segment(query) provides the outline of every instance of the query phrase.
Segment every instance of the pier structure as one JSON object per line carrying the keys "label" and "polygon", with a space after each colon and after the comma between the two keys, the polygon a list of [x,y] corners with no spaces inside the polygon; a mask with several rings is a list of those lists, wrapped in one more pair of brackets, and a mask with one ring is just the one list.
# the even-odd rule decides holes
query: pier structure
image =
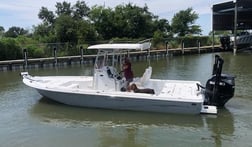
{"label": "pier structure", "polygon": [[[58,57],[57,54],[56,49],[53,57],[43,58],[30,58],[28,57],[25,49],[24,50],[24,59],[12,60],[0,61],[0,71],[17,70],[25,70],[31,68],[38,68],[61,66],[75,64],[93,64],[95,60],[96,56],[97,55],[83,55],[83,51],[81,51],[81,54],[77,56],[70,56]],[[149,51],[141,51],[129,52],[131,58],[135,58],[136,60],[140,60],[140,59],[149,57],[152,58],[156,58],[164,56],[164,57],[181,55],[205,53],[218,52],[222,51],[221,47],[219,46],[215,46],[213,50],[212,46],[208,46],[200,47],[200,41],[197,47],[184,48],[183,44],[182,47],[173,49],[168,49],[168,47],[165,48],[167,49],[153,49]]]}

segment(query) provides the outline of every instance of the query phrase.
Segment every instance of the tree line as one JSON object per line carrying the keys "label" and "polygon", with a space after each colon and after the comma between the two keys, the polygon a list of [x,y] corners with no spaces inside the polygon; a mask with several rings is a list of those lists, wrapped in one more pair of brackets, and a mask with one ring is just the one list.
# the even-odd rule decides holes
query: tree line
{"label": "tree line", "polygon": [[[60,55],[73,55],[78,54],[79,50],[78,47],[87,45],[94,44],[100,41],[106,42],[111,41],[136,41],[148,38],[153,38],[152,42],[155,48],[161,45],[168,41],[172,47],[178,45],[181,39],[189,38],[195,42],[200,37],[192,37],[196,34],[200,34],[201,32],[200,26],[194,24],[198,18],[198,14],[191,8],[184,10],[182,10],[175,14],[170,23],[167,19],[162,19],[150,12],[147,5],[140,7],[131,3],[118,5],[114,8],[96,5],[89,8],[85,2],[86,1],[77,1],[74,5],[65,1],[63,2],[57,2],[55,6],[56,10],[52,11],[45,7],[41,7],[37,17],[42,20],[38,26],[33,26],[33,30],[26,30],[20,27],[14,26],[5,31],[3,27],[0,26],[0,60],[15,59],[22,58],[22,49],[27,47],[30,57],[44,57],[51,56],[51,49],[54,48],[60,49]],[[203,38],[205,41],[207,44],[207,38]],[[171,40],[177,40],[177,43]]]}

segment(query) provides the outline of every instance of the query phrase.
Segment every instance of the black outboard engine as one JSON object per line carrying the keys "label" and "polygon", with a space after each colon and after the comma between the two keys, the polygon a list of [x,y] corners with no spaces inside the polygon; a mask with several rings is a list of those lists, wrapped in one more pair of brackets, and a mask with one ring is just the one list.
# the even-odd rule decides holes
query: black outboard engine
{"label": "black outboard engine", "polygon": [[206,99],[205,103],[209,105],[214,105],[218,107],[223,107],[227,101],[233,97],[234,96],[235,86],[235,77],[227,74],[222,74],[222,66],[224,62],[224,61],[220,56],[216,55],[215,56],[215,62],[213,66],[213,69],[212,78],[209,79],[206,84],[205,91],[205,95]]}

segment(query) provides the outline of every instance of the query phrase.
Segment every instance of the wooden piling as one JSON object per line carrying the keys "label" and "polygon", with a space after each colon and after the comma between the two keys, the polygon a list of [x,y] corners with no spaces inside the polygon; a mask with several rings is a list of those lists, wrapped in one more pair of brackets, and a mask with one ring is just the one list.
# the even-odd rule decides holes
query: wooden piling
{"label": "wooden piling", "polygon": [[[76,56],[72,56],[58,57],[56,55],[53,57],[45,58],[29,59],[28,63],[28,57],[26,53],[26,57],[24,54],[24,59],[16,60],[14,60],[0,61],[0,71],[11,70],[18,70],[13,67],[20,66],[18,67],[23,66],[24,69],[28,69],[28,64],[30,64],[31,69],[33,66],[31,65],[38,65],[34,67],[43,68],[48,65],[52,65],[54,66],[58,64],[56,63],[66,63],[66,65],[71,65],[76,61],[80,61],[80,55]],[[185,48],[182,46],[184,52],[181,52],[181,48],[171,49],[169,49],[169,54],[174,55],[181,55],[185,54],[206,53],[210,53],[213,51],[212,46],[203,46],[205,47],[200,46],[200,42],[197,47]],[[157,50],[153,50],[149,51],[149,50],[143,52],[143,51],[130,52],[130,55],[138,60],[143,59],[148,59],[153,56],[156,57],[163,56],[167,55],[167,50],[166,48],[164,49]],[[81,62],[84,64],[94,64],[96,56],[97,55],[83,55],[83,59],[85,58],[86,63],[85,61]],[[220,47],[216,45],[214,50],[215,52],[222,51]]]}

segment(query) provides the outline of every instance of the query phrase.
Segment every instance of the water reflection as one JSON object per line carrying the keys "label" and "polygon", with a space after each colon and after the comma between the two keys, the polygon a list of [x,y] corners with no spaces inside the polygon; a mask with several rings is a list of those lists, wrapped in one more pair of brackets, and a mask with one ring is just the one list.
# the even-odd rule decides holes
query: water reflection
{"label": "water reflection", "polygon": [[234,132],[234,122],[232,114],[226,109],[221,109],[219,115],[192,115],[151,113],[143,112],[123,111],[119,111],[100,109],[95,109],[72,107],[57,103],[45,98],[41,98],[39,102],[32,107],[30,114],[40,122],[49,125],[66,128],[80,128],[85,127],[97,129],[100,144],[103,146],[116,146],[120,145],[127,146],[148,146],[148,141],[152,136],[155,129],[165,128],[178,130],[183,129],[189,131],[195,131],[200,130],[208,132],[211,136],[201,136],[201,140],[210,140],[214,142],[216,146],[221,146],[223,141],[227,136],[232,137]]}
{"label": "water reflection", "polygon": [[[225,137],[232,137],[234,132],[234,120],[232,115],[228,109],[222,108],[224,109],[219,109],[219,114],[215,117],[214,118],[208,117],[205,119],[205,124],[211,133],[212,133],[211,136],[213,139],[215,143],[215,146],[222,146],[222,140],[225,140]],[[202,117],[205,118],[205,116]]]}
{"label": "water reflection", "polygon": [[37,104],[35,104],[31,111],[33,115],[39,118],[45,122],[52,122],[55,120],[59,120],[63,122],[69,122],[65,124],[68,124],[74,121],[74,124],[79,123],[79,125],[88,125],[92,124],[94,125],[101,124],[104,126],[108,125],[109,126],[113,126],[120,125],[124,126],[133,125],[152,125],[159,126],[168,125],[172,125],[188,127],[198,127],[203,126],[203,122],[200,115],[187,115],[179,114],[181,115],[172,114],[154,113],[146,112],[124,111],[119,111],[115,110],[83,108],[67,106],[50,100],[46,98],[41,98]]}

